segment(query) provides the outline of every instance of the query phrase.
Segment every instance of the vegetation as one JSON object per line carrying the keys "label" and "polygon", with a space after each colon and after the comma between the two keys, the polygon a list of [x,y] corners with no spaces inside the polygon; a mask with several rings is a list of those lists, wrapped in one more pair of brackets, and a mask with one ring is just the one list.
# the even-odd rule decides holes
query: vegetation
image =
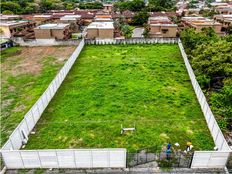
{"label": "vegetation", "polygon": [[209,102],[214,113],[217,117],[220,127],[224,130],[232,130],[232,101],[231,103],[232,94],[232,35],[222,38],[218,37],[213,30],[214,29],[208,28],[210,29],[204,29],[202,33],[197,33],[192,29],[188,29],[182,32],[181,37],[185,47],[198,80],[201,86],[205,91],[205,93],[208,97]]}
{"label": "vegetation", "polygon": [[79,2],[76,0],[42,0],[38,1],[34,0],[2,0],[1,3],[1,12],[4,14],[22,14],[39,13],[45,12],[48,10],[64,10],[62,9],[70,10],[75,9],[73,8],[77,7],[76,2]]}
{"label": "vegetation", "polygon": [[114,9],[117,11],[124,12],[122,11],[129,10],[134,12],[138,12],[141,11],[144,7],[145,9],[145,4],[143,0],[134,0],[132,1],[120,1],[114,4]]}
{"label": "vegetation", "polygon": [[214,14],[215,15],[219,13],[215,11],[217,10],[211,9],[208,10],[202,9],[199,11],[199,15],[200,14],[205,17],[213,18]]}
{"label": "vegetation", "polygon": [[174,10],[174,5],[175,1],[171,0],[149,0],[148,9],[151,11],[167,11]]}
{"label": "vegetation", "polygon": [[103,4],[99,2],[86,2],[88,3],[83,2],[79,4],[79,8],[82,9],[103,9]]}
{"label": "vegetation", "polygon": [[13,47],[2,51],[1,54],[1,147],[8,137],[16,127],[22,119],[26,113],[41,95],[47,87],[65,61],[67,59],[74,49],[74,47],[33,47],[29,48],[25,47]]}
{"label": "vegetation", "polygon": [[148,12],[146,11],[141,11],[137,13],[136,13],[132,20],[132,24],[135,25],[142,25],[146,23],[147,23],[149,16],[150,16]]}
{"label": "vegetation", "polygon": [[118,20],[114,22],[115,29],[120,31],[122,35],[126,38],[131,38],[132,36],[133,31],[133,27],[132,27],[124,22],[123,20]]}
{"label": "vegetation", "polygon": [[[140,45],[94,45],[86,46],[82,52],[58,91],[43,114],[35,129],[36,133],[30,136],[28,144],[26,145],[26,149],[51,148],[110,148],[122,147],[132,151],[146,147],[166,145],[167,142],[180,143],[182,149],[186,148],[185,144],[187,140],[191,139],[193,143],[194,149],[212,149],[214,145],[192,87],[177,45],[159,44],[154,45],[142,44]],[[135,122],[136,130],[134,133],[130,132],[121,135],[121,123],[123,127],[134,127]]]}

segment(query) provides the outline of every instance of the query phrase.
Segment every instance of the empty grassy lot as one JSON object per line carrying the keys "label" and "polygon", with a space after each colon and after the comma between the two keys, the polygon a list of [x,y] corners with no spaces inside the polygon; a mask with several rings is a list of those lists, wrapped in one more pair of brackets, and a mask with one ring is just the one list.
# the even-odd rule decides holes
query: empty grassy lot
{"label": "empty grassy lot", "polygon": [[9,48],[1,52],[1,146],[8,138],[8,137],[22,119],[25,114],[36,101],[44,91],[47,87],[58,71],[73,52],[75,48],[74,46],[70,46],[66,47],[15,47]]}
{"label": "empty grassy lot", "polygon": [[[127,148],[131,151],[145,147],[156,146],[160,147],[168,142],[181,144],[181,148],[185,149],[186,140],[192,140],[195,149],[212,149],[213,142],[193,90],[186,70],[177,45],[156,44],[158,45],[107,45],[95,46],[97,45],[86,46],[63,83],[58,92],[45,111],[36,127],[36,134],[30,136],[29,142],[26,146],[27,149],[58,148],[117,148],[122,147]],[[136,132],[132,133],[120,134],[122,123],[124,127],[133,127],[134,122],[136,126]]]}

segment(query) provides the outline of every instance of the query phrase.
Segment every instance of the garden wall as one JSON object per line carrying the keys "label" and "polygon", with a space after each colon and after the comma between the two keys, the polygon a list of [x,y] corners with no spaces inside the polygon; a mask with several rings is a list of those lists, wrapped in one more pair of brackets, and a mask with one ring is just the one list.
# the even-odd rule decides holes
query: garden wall
{"label": "garden wall", "polygon": [[106,39],[102,40],[98,39],[99,40],[89,39],[85,39],[85,44],[103,45],[106,44],[146,44],[163,43],[173,43],[173,44],[178,42],[178,38],[133,38],[129,39]]}
{"label": "garden wall", "polygon": [[126,149],[63,149],[65,150],[60,149],[58,150],[52,149],[50,150],[25,150],[3,151],[2,154],[6,167],[11,169],[26,168],[126,168]]}
{"label": "garden wall", "polygon": [[38,46],[48,46],[65,45],[77,45],[75,46],[79,45],[80,41],[81,40],[64,40],[48,39],[24,39],[20,37],[19,37],[12,38],[13,41],[21,46],[27,46],[31,47]]}

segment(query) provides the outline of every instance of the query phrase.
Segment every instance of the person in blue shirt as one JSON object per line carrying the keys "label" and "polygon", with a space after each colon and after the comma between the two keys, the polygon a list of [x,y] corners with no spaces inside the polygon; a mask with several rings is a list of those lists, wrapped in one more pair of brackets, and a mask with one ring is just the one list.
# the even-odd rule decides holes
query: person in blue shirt
{"label": "person in blue shirt", "polygon": [[167,149],[171,149],[171,145],[172,146],[170,142],[169,142],[167,146]]}
{"label": "person in blue shirt", "polygon": [[166,158],[168,161],[171,157],[171,149],[167,149],[166,152]]}

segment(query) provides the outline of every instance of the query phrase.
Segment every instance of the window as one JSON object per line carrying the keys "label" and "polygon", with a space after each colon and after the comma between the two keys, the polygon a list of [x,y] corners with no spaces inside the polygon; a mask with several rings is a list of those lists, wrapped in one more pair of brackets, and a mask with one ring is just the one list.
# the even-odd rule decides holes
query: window
{"label": "window", "polygon": [[167,33],[168,31],[168,29],[163,29],[161,30],[163,34]]}

